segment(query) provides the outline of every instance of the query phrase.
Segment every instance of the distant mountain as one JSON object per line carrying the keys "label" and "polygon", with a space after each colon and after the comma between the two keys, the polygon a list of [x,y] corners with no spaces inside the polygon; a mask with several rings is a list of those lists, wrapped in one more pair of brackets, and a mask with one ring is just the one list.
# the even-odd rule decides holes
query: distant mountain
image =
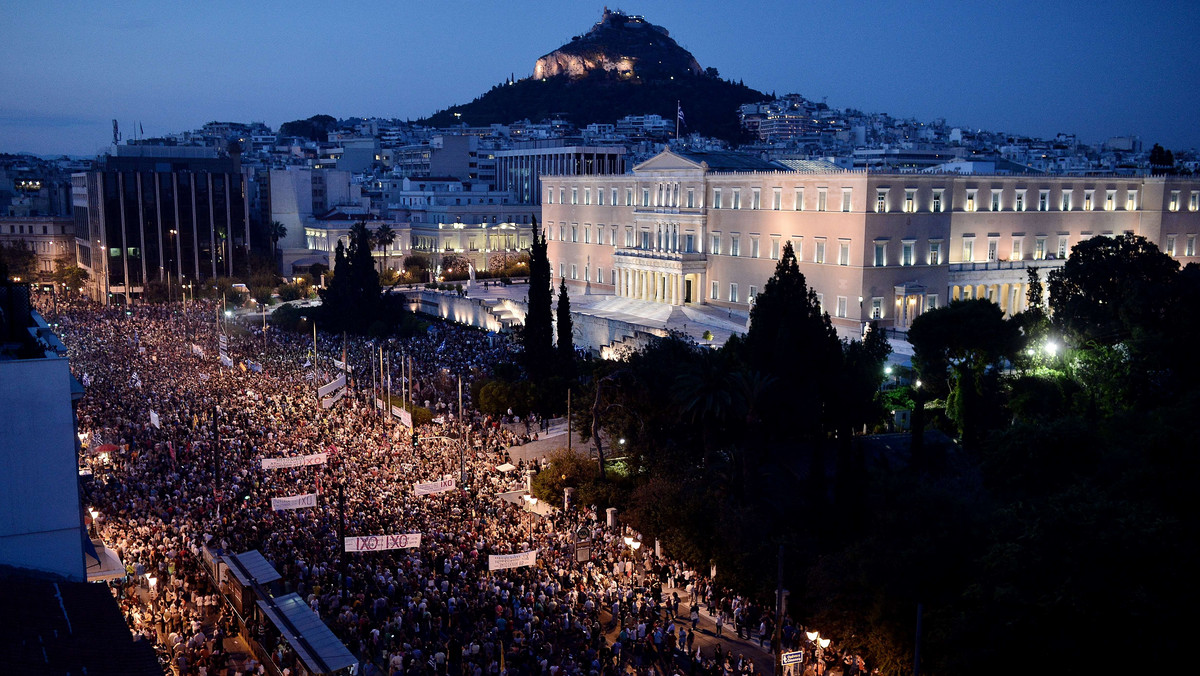
{"label": "distant mountain", "polygon": [[739,138],[738,106],[771,98],[762,92],[719,78],[715,69],[703,70],[694,57],[670,38],[667,29],[648,23],[641,17],[606,11],[603,17],[589,32],[536,60],[533,77],[496,86],[472,102],[449,108],[417,123],[435,126],[506,124],[525,119],[536,121],[558,116],[577,124],[612,123],[628,115],[657,114],[674,121],[677,100],[685,112],[684,133],[692,132],[733,141]]}

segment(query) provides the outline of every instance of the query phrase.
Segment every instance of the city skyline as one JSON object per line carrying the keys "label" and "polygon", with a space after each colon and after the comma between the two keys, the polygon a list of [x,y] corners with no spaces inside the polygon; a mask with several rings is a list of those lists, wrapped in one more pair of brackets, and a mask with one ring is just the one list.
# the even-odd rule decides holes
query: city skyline
{"label": "city skyline", "polygon": [[[272,127],[316,114],[416,119],[474,98],[510,76],[529,77],[535,60],[589,29],[605,6],[580,3],[552,9],[530,3],[417,4],[352,3],[333,13],[314,3],[297,3],[285,9],[220,3],[185,8],[134,1],[114,10],[75,2],[54,14],[33,6],[7,6],[0,17],[12,32],[0,47],[0,79],[12,88],[0,108],[0,152],[91,155],[104,150],[111,138],[111,119],[117,119],[127,139],[140,127],[148,137],[196,128],[211,120],[263,121]],[[946,2],[923,3],[918,9],[901,3],[846,3],[835,14],[808,4],[748,3],[735,12],[716,2],[675,3],[648,0],[620,8],[662,26],[705,67],[716,67],[722,76],[777,95],[794,92],[829,105],[928,121],[943,117],[949,124],[1038,137],[1071,132],[1088,144],[1129,133],[1176,150],[1200,147],[1200,133],[1179,123],[1181,114],[1200,105],[1200,91],[1186,83],[1200,68],[1200,57],[1187,45],[1199,22],[1188,12],[1178,21],[1173,2],[1141,3],[1135,18],[1125,3],[1070,3],[1053,7],[1027,1],[986,8]]]}

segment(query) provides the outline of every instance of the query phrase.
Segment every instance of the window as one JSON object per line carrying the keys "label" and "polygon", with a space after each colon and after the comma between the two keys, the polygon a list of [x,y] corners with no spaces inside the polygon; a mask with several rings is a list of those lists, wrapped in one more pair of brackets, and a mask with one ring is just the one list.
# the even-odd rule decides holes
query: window
{"label": "window", "polygon": [[1034,260],[1041,260],[1046,258],[1046,236],[1035,238],[1035,245]]}
{"label": "window", "polygon": [[597,204],[603,206],[605,202],[604,197],[604,190],[598,188],[596,192],[597,194]]}
{"label": "window", "polygon": [[611,203],[614,207],[618,205],[618,188],[611,188]]}
{"label": "window", "polygon": [[578,188],[571,188],[571,204],[574,205],[578,204]]}
{"label": "window", "polygon": [[771,241],[771,260],[778,260],[780,257],[780,240],[778,236],[772,236]]}
{"label": "window", "polygon": [[650,192],[648,188],[642,188],[642,207],[650,207]]}
{"label": "window", "polygon": [[1172,256],[1176,255],[1175,247],[1176,241],[1176,236],[1172,234],[1166,236],[1166,240],[1165,251],[1168,255]]}
{"label": "window", "polygon": [[1012,247],[1010,260],[1017,261],[1022,260],[1022,240],[1019,236],[1012,239]]}
{"label": "window", "polygon": [[1131,211],[1136,209],[1137,190],[1128,190],[1126,200],[1125,206],[1125,210]]}
{"label": "window", "polygon": [[847,241],[839,241],[839,257],[838,264],[842,266],[849,266],[850,250],[850,243]]}
{"label": "window", "polygon": [[803,237],[793,236],[792,239],[793,249],[797,262],[803,262]]}
{"label": "window", "polygon": [[618,282],[618,273],[614,268],[611,272],[611,284],[616,286]]}
{"label": "window", "polygon": [[969,237],[963,239],[963,256],[962,258],[963,262],[972,262],[974,259],[974,239]]}
{"label": "window", "polygon": [[751,237],[751,258],[760,258],[760,252],[759,237]]}
{"label": "window", "polygon": [[712,207],[715,209],[722,209],[722,194],[720,189],[716,188],[713,191]]}
{"label": "window", "polygon": [[[1200,206],[1200,192],[1192,191],[1189,196],[1189,211],[1197,211]],[[43,234],[45,234],[45,228],[43,228]]]}
{"label": "window", "polygon": [[578,243],[578,224],[571,224],[571,243]]}
{"label": "window", "polygon": [[1176,190],[1171,192],[1168,206],[1168,210],[1173,212],[1178,211],[1179,207],[1180,197],[1180,191]]}
{"label": "window", "polygon": [[591,188],[585,188],[584,193],[584,205],[591,205]]}
{"label": "window", "polygon": [[731,236],[731,241],[730,254],[728,255],[735,256],[740,256],[740,237],[737,233]]}
{"label": "window", "polygon": [[1068,242],[1068,236],[1060,236],[1058,239],[1058,250],[1057,257],[1061,260],[1067,258]]}
{"label": "window", "polygon": [[1018,190],[1015,194],[1015,210],[1019,212],[1023,212],[1026,210],[1025,205],[1025,190]]}
{"label": "window", "polygon": [[749,302],[755,302],[758,294],[756,286],[752,285],[748,289],[748,294],[747,298]]}
{"label": "window", "polygon": [[928,265],[941,265],[941,241],[933,241],[929,243],[929,248]]}
{"label": "window", "polygon": [[564,263],[560,263],[559,268],[559,275],[560,279],[565,277],[565,265]]}
{"label": "window", "polygon": [[578,279],[577,272],[577,264],[571,264],[570,269],[571,274],[570,277],[573,281]]}
{"label": "window", "polygon": [[1083,209],[1088,211],[1093,210],[1093,202],[1094,190],[1086,190],[1085,192],[1084,205]]}
{"label": "window", "polygon": [[822,212],[827,211],[827,189],[821,187],[818,191],[818,211]]}
{"label": "window", "polygon": [[842,193],[842,212],[851,212],[852,192],[851,188],[843,188]]}
{"label": "window", "polygon": [[943,197],[944,189],[935,189],[933,192],[933,199],[931,207],[932,211],[936,213],[939,213],[943,211]]}
{"label": "window", "polygon": [[794,211],[804,211],[804,192],[803,188],[795,189],[794,202]]}
{"label": "window", "polygon": [[886,244],[881,242],[876,242],[875,245],[874,262],[874,266],[879,267],[886,266]]}
{"label": "window", "polygon": [[559,228],[558,241],[565,241],[565,225],[560,223]]}
{"label": "window", "polygon": [[617,244],[617,226],[612,226],[610,234],[610,239],[609,243],[616,248]]}
{"label": "window", "polygon": [[719,281],[711,281],[711,289],[710,298],[713,300],[719,300]]}
{"label": "window", "polygon": [[824,239],[818,239],[816,242],[816,250],[814,258],[814,263],[823,264],[825,261],[825,245],[826,243]]}
{"label": "window", "polygon": [[589,244],[591,243],[591,227],[585,224],[584,229],[584,243]]}
{"label": "window", "polygon": [[1104,208],[1105,211],[1115,211],[1115,190],[1107,190],[1106,193]]}
{"label": "window", "polygon": [[711,238],[710,254],[711,253],[715,255],[720,255],[721,251],[721,238],[719,234],[714,234]]}
{"label": "window", "polygon": [[887,210],[887,190],[877,190],[876,209],[876,213],[885,213]]}
{"label": "window", "polygon": [[1196,235],[1187,235],[1186,241],[1185,256],[1191,257],[1196,255],[1195,250]]}
{"label": "window", "polygon": [[1069,211],[1073,208],[1072,197],[1072,191],[1068,189],[1062,191],[1061,208],[1062,211]]}
{"label": "window", "polygon": [[553,196],[554,198],[554,192],[552,187],[547,189],[547,194],[546,201],[549,205],[554,203]]}
{"label": "window", "polygon": [[965,211],[970,212],[976,211],[976,198],[977,190],[973,189],[969,189],[967,192]]}
{"label": "window", "polygon": [[883,319],[883,297],[872,297],[871,314],[871,319]]}
{"label": "window", "polygon": [[1001,194],[1002,194],[1000,190],[991,190],[991,211],[1001,211]]}
{"label": "window", "polygon": [[565,188],[560,187],[559,192],[559,204],[566,204],[565,193]]}
{"label": "window", "polygon": [[729,286],[729,301],[734,303],[738,302],[738,285],[735,283],[731,283]]}
{"label": "window", "polygon": [[901,266],[910,266],[914,265],[915,261],[914,251],[915,247],[915,242],[911,241],[902,241],[902,247]]}
{"label": "window", "polygon": [[733,189],[731,197],[731,208],[736,210],[741,208],[740,201],[740,189]]}
{"label": "window", "polygon": [[648,231],[644,230],[640,232],[641,240],[640,248],[644,250],[652,249],[651,235]]}
{"label": "window", "polygon": [[781,210],[782,202],[782,192],[781,188],[773,188],[772,203],[772,209],[776,211]]}
{"label": "window", "polygon": [[823,293],[817,293],[817,297],[819,309],[821,312],[825,312],[823,301]]}
{"label": "window", "polygon": [[626,188],[625,193],[625,206],[633,206],[633,192],[632,188]]}
{"label": "window", "polygon": [[752,200],[751,209],[756,210],[761,209],[761,190],[758,188],[752,188]]}
{"label": "window", "polygon": [[847,317],[847,297],[843,296],[838,296],[837,299],[836,316],[842,318]]}
{"label": "window", "polygon": [[695,208],[695,192],[694,188],[687,188],[686,203],[687,208]]}
{"label": "window", "polygon": [[1039,190],[1039,196],[1038,211],[1044,212],[1048,210],[1049,194],[1049,190]]}
{"label": "window", "polygon": [[938,294],[927,294],[926,305],[927,310],[932,310],[938,308]]}
{"label": "window", "polygon": [[598,267],[596,270],[595,278],[595,282],[599,284],[599,283],[603,283],[603,269]]}
{"label": "window", "polygon": [[987,254],[988,256],[987,260],[990,262],[996,262],[998,245],[998,241],[994,239],[990,239],[988,243],[988,250]]}
{"label": "window", "polygon": [[625,242],[624,246],[627,248],[632,248],[634,245],[633,236],[633,232],[632,228],[626,228],[625,233]]}
{"label": "window", "polygon": [[904,211],[907,213],[915,213],[915,199],[916,189],[906,189],[905,194],[905,198]]}

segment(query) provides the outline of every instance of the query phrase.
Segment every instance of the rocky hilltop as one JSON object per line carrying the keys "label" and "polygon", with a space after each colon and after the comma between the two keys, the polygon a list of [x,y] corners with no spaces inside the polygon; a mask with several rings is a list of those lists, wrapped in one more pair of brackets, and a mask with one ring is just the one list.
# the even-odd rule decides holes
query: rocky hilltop
{"label": "rocky hilltop", "polygon": [[672,76],[698,75],[703,71],[694,57],[671,38],[667,29],[650,23],[640,16],[611,11],[606,8],[602,17],[586,34],[573,38],[571,42],[539,58],[535,64],[533,78],[538,79],[567,76],[576,80],[600,72],[623,79],[668,79]]}

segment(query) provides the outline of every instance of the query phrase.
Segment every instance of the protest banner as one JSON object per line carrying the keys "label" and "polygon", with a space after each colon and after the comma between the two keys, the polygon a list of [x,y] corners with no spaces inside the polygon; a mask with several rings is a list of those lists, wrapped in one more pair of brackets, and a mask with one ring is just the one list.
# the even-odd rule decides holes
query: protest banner
{"label": "protest banner", "polygon": [[311,507],[316,507],[316,493],[310,493],[301,495],[278,498],[272,498],[271,502],[273,511],[296,509]]}
{"label": "protest banner", "polygon": [[489,555],[489,570],[492,571],[535,565],[537,556],[538,550],[532,550],[526,552],[502,555]]}
{"label": "protest banner", "polygon": [[345,538],[344,547],[346,552],[379,551],[419,547],[421,543],[421,533],[411,533],[410,534],[378,535],[350,537]]}
{"label": "protest banner", "polygon": [[431,482],[414,484],[414,493],[417,495],[423,495],[434,494],[454,490],[456,486],[456,480],[452,478]]}
{"label": "protest banner", "polygon": [[264,458],[261,462],[262,469],[275,469],[317,465],[325,464],[327,460],[327,453],[318,453],[311,455],[300,456],[281,458]]}

